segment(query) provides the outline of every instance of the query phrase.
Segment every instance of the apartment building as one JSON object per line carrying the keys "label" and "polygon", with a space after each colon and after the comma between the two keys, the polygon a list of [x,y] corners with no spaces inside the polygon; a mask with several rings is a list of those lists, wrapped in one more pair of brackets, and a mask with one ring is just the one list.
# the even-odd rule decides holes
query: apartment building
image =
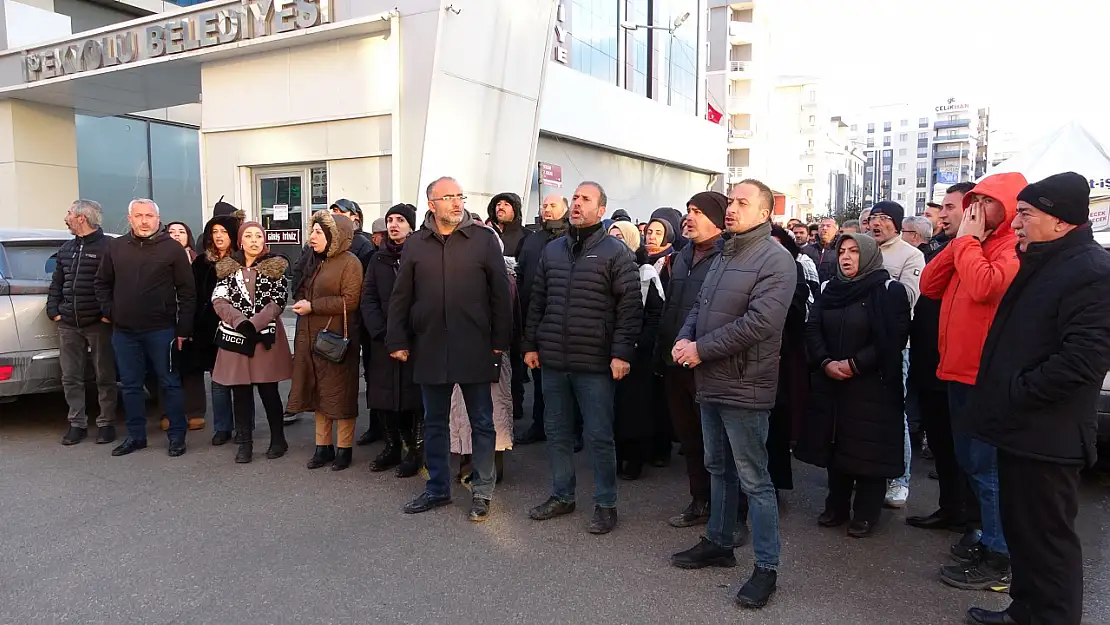
{"label": "apartment building", "polygon": [[850,129],[853,140],[862,143],[865,158],[863,206],[868,207],[879,201],[891,199],[920,214],[924,212],[925,203],[942,189],[958,182],[972,180],[986,170],[988,159],[989,109],[976,109],[965,103],[951,98],[932,107],[903,104],[876,106],[861,113]]}

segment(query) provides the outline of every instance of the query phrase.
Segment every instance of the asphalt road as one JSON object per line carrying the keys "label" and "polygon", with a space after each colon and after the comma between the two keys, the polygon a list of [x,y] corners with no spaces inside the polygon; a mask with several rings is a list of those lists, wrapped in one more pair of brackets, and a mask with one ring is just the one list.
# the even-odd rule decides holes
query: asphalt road
{"label": "asphalt road", "polygon": [[[916,462],[908,510],[887,513],[878,535],[862,541],[814,525],[825,495],[822,472],[795,462],[796,489],[785,495],[782,518],[783,556],[778,593],[766,609],[752,614],[733,606],[733,596],[753,565],[750,547],[738,549],[739,568],[684,571],[669,567],[668,555],[697,543],[699,528],[673,529],[664,521],[688,503],[680,457],[666,469],[647,469],[641,481],[620,484],[620,526],[611,536],[587,535],[592,483],[585,454],[579,454],[579,509],[576,514],[540,524],[527,519],[527,509],[545,499],[548,476],[542,445],[519,448],[508,457],[505,483],[496,492],[491,521],[478,525],[466,522],[467,491],[456,488],[455,505],[419,516],[402,515],[401,506],[420,491],[421,481],[368,472],[367,464],[378,448],[356,448],[355,467],[342,473],[304,468],[312,452],[313,428],[308,419],[286,428],[293,448],[284,459],[234,465],[234,446],[210,447],[210,432],[190,432],[186,456],[169,459],[156,420],[150,420],[152,447],[124,458],[111,458],[110,446],[58,444],[66,426],[64,401],[57,395],[0,404],[0,624],[67,623],[122,625],[316,623],[674,623],[925,624],[962,623],[968,606],[1005,607],[1007,596],[950,589],[935,579],[954,533],[916,530],[903,524],[904,515],[930,511],[936,496],[935,483],[925,478],[928,462]],[[1090,481],[1085,484],[1080,518],[1086,562],[1086,624],[1110,624],[1110,487]],[[268,431],[261,421],[256,444],[264,451]]]}

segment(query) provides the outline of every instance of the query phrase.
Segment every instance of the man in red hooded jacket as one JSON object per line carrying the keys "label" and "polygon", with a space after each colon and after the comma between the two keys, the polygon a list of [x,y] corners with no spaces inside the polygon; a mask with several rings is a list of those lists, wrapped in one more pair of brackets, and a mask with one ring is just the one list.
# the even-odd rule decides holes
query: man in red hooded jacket
{"label": "man in red hooded jacket", "polygon": [[984,178],[962,199],[965,212],[957,236],[921,273],[921,294],[941,301],[938,348],[941,355],[936,377],[947,382],[957,460],[967,475],[980,505],[983,527],[980,542],[969,548],[962,542],[952,547],[951,554],[960,564],[941,568],[941,580],[957,588],[1004,591],[1008,588],[1010,579],[1009,551],[1003,536],[998,500],[997,451],[993,446],[973,438],[967,427],[968,419],[963,413],[977,375],[984,342],[1002,297],[1016,276],[1019,266],[1016,250],[1017,237],[1010,225],[1016,213],[1018,194],[1028,183],[1021,173],[1001,173]]}

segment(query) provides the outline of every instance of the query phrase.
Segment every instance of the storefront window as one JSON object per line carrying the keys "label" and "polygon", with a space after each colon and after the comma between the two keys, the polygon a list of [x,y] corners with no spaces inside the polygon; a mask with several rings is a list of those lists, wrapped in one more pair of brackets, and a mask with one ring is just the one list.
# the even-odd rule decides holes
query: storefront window
{"label": "storefront window", "polygon": [[[660,42],[663,56],[664,74],[667,78],[667,93],[660,94],[662,101],[669,101],[672,106],[690,114],[696,114],[697,84],[697,65],[698,35],[700,27],[700,18],[697,0],[655,0],[654,22],[659,25],[673,25],[676,19],[689,12],[689,17],[673,32],[671,41],[664,40]],[[667,36],[666,31],[659,31],[660,36]]]}
{"label": "storefront window", "polygon": [[572,68],[612,84],[617,84],[617,58],[618,12],[619,4],[610,0],[573,0],[569,16],[571,39],[571,53],[570,63]]}
{"label": "storefront window", "polygon": [[[650,33],[648,29],[640,28],[627,31],[626,39],[628,54],[626,80],[626,88],[635,93],[642,96],[648,96],[648,82],[650,73],[649,58],[649,41]],[[650,23],[649,8],[649,0],[629,0],[627,7],[628,20],[636,24],[645,25]]]}
{"label": "storefront window", "polygon": [[162,222],[184,221],[198,234],[203,225],[198,130],[191,128],[125,117],[96,117],[75,114],[79,193],[82,198],[95,200],[103,206],[103,229],[114,234],[128,231],[127,208],[131,200],[139,198],[152,198],[159,206]]}

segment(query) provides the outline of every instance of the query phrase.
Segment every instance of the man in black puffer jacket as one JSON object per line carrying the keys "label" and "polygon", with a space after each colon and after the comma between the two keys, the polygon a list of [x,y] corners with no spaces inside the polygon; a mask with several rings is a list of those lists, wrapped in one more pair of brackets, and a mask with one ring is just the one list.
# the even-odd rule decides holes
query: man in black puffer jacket
{"label": "man in black puffer jacket", "polygon": [[545,424],[553,476],[553,493],[546,502],[530,510],[531,519],[544,520],[571,513],[575,507],[575,481],[573,448],[574,430],[573,411],[568,409],[572,396],[584,411],[583,418],[595,472],[595,511],[588,531],[597,534],[610,533],[617,523],[616,462],[613,426],[615,382],[628,374],[643,320],[643,308],[638,269],[633,255],[626,245],[604,232],[601,220],[607,203],[603,188],[595,182],[582,182],[574,193],[568,234],[546,245],[532,289],[523,346],[525,361],[530,368],[544,366],[543,384],[546,407]]}
{"label": "man in black puffer jacket", "polygon": [[115,440],[114,425],[117,403],[115,356],[111,344],[111,325],[103,321],[100,304],[96,297],[94,280],[111,238],[106,237],[101,227],[101,206],[93,200],[78,200],[71,205],[64,221],[75,238],[59,248],[47,302],[47,315],[57,323],[64,394],[69,408],[69,430],[62,440],[63,445],[77,444],[86,437],[88,421],[85,402],[85,367],[90,355],[94,367],[100,410],[97,420],[98,432],[97,443],[104,444]]}
{"label": "man in black puffer jacket", "polygon": [[[1001,300],[983,346],[981,362],[966,412],[974,437],[997,448],[997,476],[1002,528],[1010,554],[1012,571],[1011,604],[1003,613],[971,608],[967,614],[972,622],[991,625],[1020,624],[1078,625],[1083,619],[1083,554],[1075,526],[1079,505],[1080,470],[1096,461],[1097,408],[1102,383],[1110,364],[1110,256],[1093,238],[1089,216],[1090,187],[1087,177],[1070,171],[1029,185],[1018,194],[1017,213],[1011,224],[1017,234],[1020,269]],[[971,221],[981,229],[968,234],[982,235],[982,220]]]}
{"label": "man in black puffer jacket", "polygon": [[[548,243],[563,236],[569,227],[567,198],[557,194],[553,194],[545,197],[542,206],[542,229],[538,230],[524,240],[517,256],[518,294],[522,314],[526,317],[529,309],[532,290],[543,252]],[[544,431],[544,414],[545,406],[542,389],[542,369],[536,368],[531,370],[533,385],[533,398],[532,425],[529,430],[517,436],[514,443],[524,445],[547,440]],[[517,401],[518,388],[514,380],[514,406]],[[523,402],[523,380],[521,380],[519,390],[521,397],[519,401]],[[517,367],[512,372],[517,378]],[[524,374],[522,366],[519,374]]]}

